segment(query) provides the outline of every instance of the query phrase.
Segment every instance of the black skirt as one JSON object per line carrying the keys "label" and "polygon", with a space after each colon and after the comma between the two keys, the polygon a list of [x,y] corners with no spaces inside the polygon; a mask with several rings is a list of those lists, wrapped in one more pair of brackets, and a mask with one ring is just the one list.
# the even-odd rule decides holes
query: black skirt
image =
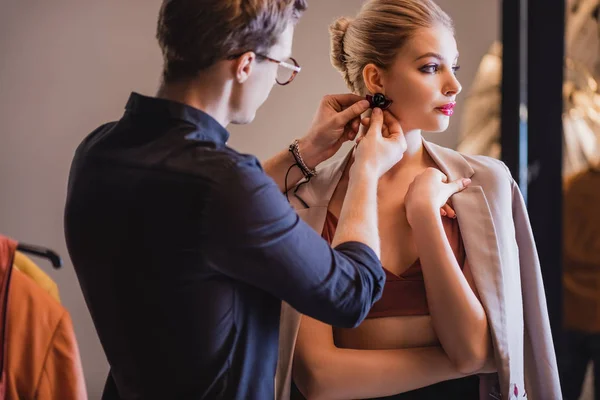
{"label": "black skirt", "polygon": [[[476,375],[468,377],[446,381],[408,392],[402,393],[396,395],[372,399],[370,400],[434,400],[438,399],[449,400],[479,400],[479,379]],[[292,382],[291,400],[300,400],[304,398]]]}

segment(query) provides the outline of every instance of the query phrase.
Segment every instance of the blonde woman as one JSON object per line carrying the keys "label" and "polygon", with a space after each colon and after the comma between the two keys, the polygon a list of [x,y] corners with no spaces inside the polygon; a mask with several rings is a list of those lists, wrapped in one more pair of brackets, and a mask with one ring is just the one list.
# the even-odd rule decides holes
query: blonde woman
{"label": "blonde woman", "polygon": [[[299,314],[285,303],[282,310],[280,353],[276,384],[278,398],[289,398],[291,392],[309,399],[498,399],[529,398],[545,400],[560,399],[560,388],[539,263],[526,210],[519,190],[504,163],[485,157],[463,155],[423,140],[421,131],[445,131],[462,87],[456,77],[459,56],[450,17],[430,0],[369,0],[354,19],[340,18],[331,25],[332,61],[353,93],[363,95],[381,93],[393,101],[388,111],[399,120],[409,146],[402,159],[378,182],[378,225],[381,243],[381,261],[387,272],[384,293],[361,325],[353,329],[336,328]],[[300,187],[291,198],[300,215],[328,240],[335,241],[337,219],[342,211],[353,154],[352,150],[345,158],[322,169],[317,177]],[[467,177],[466,188],[453,196],[447,186],[460,177]]]}

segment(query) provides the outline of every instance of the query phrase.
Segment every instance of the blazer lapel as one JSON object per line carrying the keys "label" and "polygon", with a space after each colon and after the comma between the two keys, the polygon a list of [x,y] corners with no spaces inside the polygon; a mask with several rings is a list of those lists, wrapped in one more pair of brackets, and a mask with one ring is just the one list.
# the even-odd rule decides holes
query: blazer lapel
{"label": "blazer lapel", "polygon": [[330,200],[340,180],[344,170],[354,151],[349,151],[347,155],[327,165],[320,169],[318,175],[312,178],[309,182],[302,184],[297,192],[288,193],[290,200],[295,207],[300,218],[318,232],[322,231]]}
{"label": "blazer lapel", "polygon": [[486,313],[492,336],[500,382],[503,392],[508,390],[510,379],[509,374],[508,349],[506,326],[506,310],[502,262],[494,220],[485,194],[468,162],[457,152],[434,145],[428,142],[424,141],[425,148],[440,168],[448,177],[449,181],[461,178],[472,178],[472,184],[463,191],[452,196],[452,205],[456,212],[466,253],[477,290]]}
{"label": "blazer lapel", "polygon": [[[347,164],[350,160],[353,154],[353,147],[345,156],[333,161],[318,169],[318,174],[308,182],[298,184],[299,190],[294,194],[301,198],[309,208],[314,207],[327,207],[332,196],[340,180],[344,170]],[[298,210],[303,207],[297,207]]]}

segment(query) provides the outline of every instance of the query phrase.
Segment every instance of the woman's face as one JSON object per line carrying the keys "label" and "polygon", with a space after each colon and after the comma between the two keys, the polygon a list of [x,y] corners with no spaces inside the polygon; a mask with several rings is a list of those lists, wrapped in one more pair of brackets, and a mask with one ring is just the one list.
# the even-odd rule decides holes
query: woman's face
{"label": "woman's face", "polygon": [[405,132],[416,129],[433,132],[439,132],[447,129],[450,117],[453,113],[456,97],[461,92],[461,86],[456,77],[458,56],[457,45],[452,32],[447,27],[420,28],[413,37],[402,48],[390,68],[381,72],[381,82],[386,96],[393,100],[389,110],[398,118]]}

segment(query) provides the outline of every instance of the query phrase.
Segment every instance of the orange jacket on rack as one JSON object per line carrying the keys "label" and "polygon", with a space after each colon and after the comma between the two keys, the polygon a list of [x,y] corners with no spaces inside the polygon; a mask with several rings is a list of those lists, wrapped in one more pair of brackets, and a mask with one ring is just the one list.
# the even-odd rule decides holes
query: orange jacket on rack
{"label": "orange jacket on rack", "polygon": [[39,400],[82,400],[87,399],[83,374],[78,348],[69,313],[52,296],[19,270],[13,268],[13,261],[17,243],[0,235],[0,357],[1,364],[0,381],[0,400],[34,399]]}

